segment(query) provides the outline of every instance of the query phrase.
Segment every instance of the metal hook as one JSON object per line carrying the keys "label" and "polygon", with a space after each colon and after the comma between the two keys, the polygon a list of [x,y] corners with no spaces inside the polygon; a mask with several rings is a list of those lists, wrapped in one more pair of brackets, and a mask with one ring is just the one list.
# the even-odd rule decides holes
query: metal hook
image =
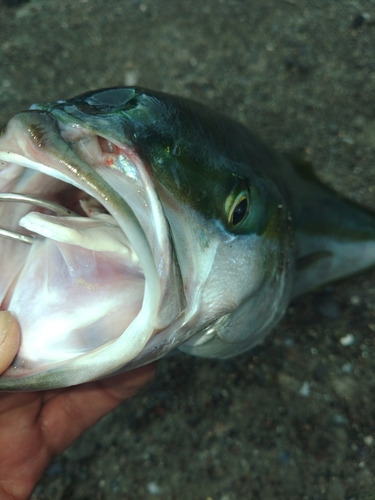
{"label": "metal hook", "polygon": [[[0,193],[0,202],[16,202],[25,203],[50,210],[61,216],[78,216],[76,213],[54,202],[40,198],[28,195],[16,193]],[[32,244],[36,241],[37,237],[33,236],[29,236],[2,228],[0,228],[0,237],[18,241],[29,244]]]}

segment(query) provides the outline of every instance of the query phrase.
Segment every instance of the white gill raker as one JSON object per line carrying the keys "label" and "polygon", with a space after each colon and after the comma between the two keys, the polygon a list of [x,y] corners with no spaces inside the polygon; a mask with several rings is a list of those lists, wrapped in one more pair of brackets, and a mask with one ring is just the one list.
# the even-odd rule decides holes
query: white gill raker
{"label": "white gill raker", "polygon": [[132,248],[124,233],[115,222],[114,218],[106,213],[103,218],[103,214],[90,218],[78,216],[76,217],[58,217],[35,212],[31,212],[20,219],[19,225],[43,237],[66,244],[70,244],[96,252],[109,252],[121,254],[125,257],[127,262],[134,265],[139,264],[139,258]]}

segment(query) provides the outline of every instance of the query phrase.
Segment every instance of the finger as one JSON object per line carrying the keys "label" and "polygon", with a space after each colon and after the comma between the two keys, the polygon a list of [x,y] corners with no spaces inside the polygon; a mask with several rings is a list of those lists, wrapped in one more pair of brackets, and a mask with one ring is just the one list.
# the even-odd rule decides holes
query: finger
{"label": "finger", "polygon": [[67,389],[46,402],[41,415],[43,433],[52,456],[59,454],[80,435],[123,401],[131,397],[152,379],[155,373],[155,365],[148,365],[103,381],[85,384]]}
{"label": "finger", "polygon": [[0,311],[0,373],[6,370],[14,358],[18,350],[20,342],[20,330],[17,322],[14,318],[9,311]]}
{"label": "finger", "polygon": [[152,380],[156,371],[156,363],[152,363],[131,371],[99,381],[98,384],[115,400],[121,402],[131,397],[138,392],[141,388]]}

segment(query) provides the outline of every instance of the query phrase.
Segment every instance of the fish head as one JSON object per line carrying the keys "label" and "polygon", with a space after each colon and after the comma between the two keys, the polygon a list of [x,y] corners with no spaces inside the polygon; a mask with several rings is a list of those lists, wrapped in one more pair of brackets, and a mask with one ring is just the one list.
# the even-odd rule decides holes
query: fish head
{"label": "fish head", "polygon": [[274,156],[241,125],[190,100],[137,88],[112,88],[87,93],[74,98],[42,106],[36,104],[10,121],[0,139],[0,191],[31,195],[63,206],[75,215],[64,215],[23,203],[0,202],[0,226],[15,230],[19,224],[25,234],[33,237],[31,246],[1,238],[2,272],[0,279],[1,308],[10,310],[18,319],[22,332],[21,347],[12,365],[0,379],[0,388],[28,390],[67,386],[105,377],[156,360],[178,346],[187,352],[204,356],[226,357],[239,353],[257,343],[281,317],[289,300],[292,273],[291,235],[287,205],[276,177]]}

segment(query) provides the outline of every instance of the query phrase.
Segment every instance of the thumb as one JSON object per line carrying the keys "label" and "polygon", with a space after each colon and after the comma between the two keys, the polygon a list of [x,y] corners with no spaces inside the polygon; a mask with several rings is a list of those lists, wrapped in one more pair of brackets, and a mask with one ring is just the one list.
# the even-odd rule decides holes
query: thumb
{"label": "thumb", "polygon": [[17,322],[14,318],[9,311],[0,311],[0,373],[6,370],[14,358],[16,354],[19,347],[20,341],[20,330]]}

